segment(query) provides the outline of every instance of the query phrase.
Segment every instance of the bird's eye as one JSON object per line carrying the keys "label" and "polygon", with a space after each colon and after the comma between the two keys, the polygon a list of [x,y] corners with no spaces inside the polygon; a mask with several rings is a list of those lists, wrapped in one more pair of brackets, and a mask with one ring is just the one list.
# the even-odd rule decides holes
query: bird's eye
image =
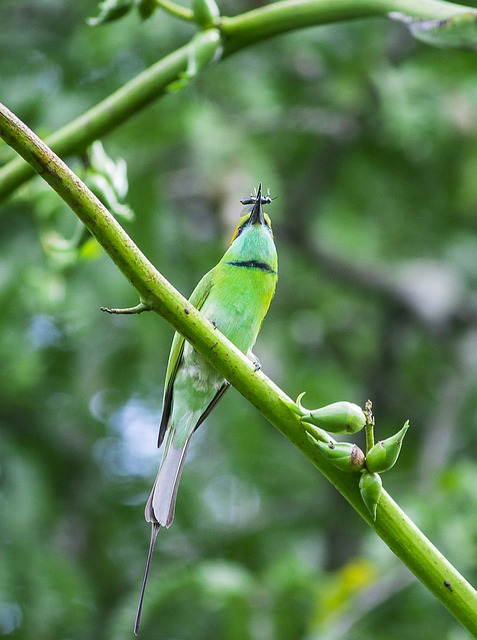
{"label": "bird's eye", "polygon": [[233,243],[242,232],[245,225],[246,224],[239,224],[241,225],[237,226],[232,236],[230,241],[230,245]]}

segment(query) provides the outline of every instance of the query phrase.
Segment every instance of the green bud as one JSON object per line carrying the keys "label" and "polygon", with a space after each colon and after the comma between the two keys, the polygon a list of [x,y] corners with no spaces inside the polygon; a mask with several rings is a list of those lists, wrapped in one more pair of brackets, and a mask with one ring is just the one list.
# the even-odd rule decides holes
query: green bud
{"label": "green bud", "polygon": [[216,0],[193,0],[192,8],[193,8],[194,19],[196,23],[203,27],[208,27],[212,26],[220,15],[219,9],[215,1]]}
{"label": "green bud", "polygon": [[344,442],[336,442],[330,441],[326,444],[313,438],[310,434],[307,434],[309,438],[321,452],[323,456],[335,466],[345,472],[354,472],[359,471],[364,468],[365,458],[364,453],[357,445]]}
{"label": "green bud", "polygon": [[306,410],[301,403],[301,399],[304,394],[301,394],[297,399],[297,404],[302,414],[302,421],[312,424],[332,433],[346,433],[351,434],[359,431],[366,425],[366,418],[362,409],[356,404],[344,401],[337,402],[313,411]]}
{"label": "green bud", "polygon": [[196,34],[192,39],[190,43],[188,68],[187,72],[192,78],[200,70],[212,62],[216,61],[220,56],[222,52],[222,44],[220,32],[216,29],[208,29]]}
{"label": "green bud", "polygon": [[362,499],[372,516],[373,520],[376,520],[377,507],[382,493],[382,481],[380,477],[377,473],[371,473],[365,470],[360,477],[359,487]]}
{"label": "green bud", "polygon": [[222,53],[222,44],[220,32],[216,29],[207,29],[196,34],[189,43],[189,50],[187,70],[179,75],[179,79],[169,84],[167,88],[169,92],[175,92],[184,88],[197,74],[200,70],[209,64],[219,59]]}
{"label": "green bud", "polygon": [[382,473],[392,468],[396,462],[400,453],[403,439],[409,427],[409,422],[407,421],[399,432],[387,439],[380,441],[370,449],[366,456],[366,466],[369,471],[373,473]]}

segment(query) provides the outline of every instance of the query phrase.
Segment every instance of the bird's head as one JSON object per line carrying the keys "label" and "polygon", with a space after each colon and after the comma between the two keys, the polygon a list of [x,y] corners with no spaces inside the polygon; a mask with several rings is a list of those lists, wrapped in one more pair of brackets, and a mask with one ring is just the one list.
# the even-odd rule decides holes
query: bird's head
{"label": "bird's head", "polygon": [[270,218],[263,210],[263,205],[270,204],[272,199],[269,193],[262,195],[262,184],[260,183],[256,193],[251,195],[250,198],[243,199],[241,203],[246,206],[246,212],[241,218],[232,236],[230,243],[231,245],[246,229],[261,228],[267,231],[273,237],[271,222]]}
{"label": "bird's head", "polygon": [[271,203],[272,199],[268,193],[263,197],[262,192],[262,185],[260,184],[256,193],[249,198],[241,201],[246,206],[245,213],[241,218],[234,232],[228,249],[223,258],[225,262],[258,268],[257,264],[262,268],[265,264],[269,272],[276,273],[277,267],[277,253],[273,238],[270,218],[263,210],[263,206]]}

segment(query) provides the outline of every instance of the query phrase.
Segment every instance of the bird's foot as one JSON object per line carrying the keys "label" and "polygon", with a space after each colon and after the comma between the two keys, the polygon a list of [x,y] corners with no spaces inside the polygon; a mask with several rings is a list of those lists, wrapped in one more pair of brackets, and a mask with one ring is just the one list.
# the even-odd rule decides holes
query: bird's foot
{"label": "bird's foot", "polygon": [[254,370],[257,371],[262,369],[262,366],[257,356],[254,355],[252,351],[249,351],[247,355],[248,357],[252,362],[254,366]]}

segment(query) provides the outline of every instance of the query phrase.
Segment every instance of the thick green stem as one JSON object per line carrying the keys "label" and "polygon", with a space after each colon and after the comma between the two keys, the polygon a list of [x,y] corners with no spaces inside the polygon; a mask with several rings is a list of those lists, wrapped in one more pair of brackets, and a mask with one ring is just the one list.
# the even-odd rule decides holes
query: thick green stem
{"label": "thick green stem", "polygon": [[389,496],[384,491],[379,503],[376,521],[372,520],[361,499],[358,487],[359,474],[345,474],[325,460],[307,436],[298,416],[289,406],[292,401],[224,337],[157,271],[100,202],[54,153],[5,107],[0,104],[0,136],[21,155],[46,182],[50,184],[83,222],[135,288],[146,306],[150,306],[167,320],[178,331],[278,429],[308,458],[312,461],[345,498],[417,577],[449,610],[471,634],[477,637],[477,592],[441,554]]}
{"label": "thick green stem", "polygon": [[456,14],[476,10],[469,7],[439,0],[282,0],[232,18],[223,18],[220,27],[226,42],[226,54],[248,45],[291,30],[335,22],[378,16],[384,16],[393,11],[424,19],[444,19]]}
{"label": "thick green stem", "polygon": [[[394,11],[425,19],[442,19],[457,13],[468,12],[476,9],[440,0],[283,0],[232,18],[222,17],[217,25],[224,39],[223,57],[270,37],[293,30],[329,23],[373,16],[382,16]],[[126,84],[120,89],[78,118],[46,138],[47,145],[62,157],[81,152],[92,142],[108,133],[146,106],[166,93],[167,86],[179,77],[180,73],[187,70],[189,45],[185,45],[158,62]],[[16,158],[0,169],[0,201],[4,199],[34,174],[30,166],[21,159]]]}
{"label": "thick green stem", "polygon": [[[187,68],[189,47],[185,45],[153,65],[81,116],[51,135],[46,140],[48,146],[61,156],[67,156],[73,153],[82,151],[95,140],[101,137],[121,124],[144,107],[164,94],[168,85],[177,79],[178,75]],[[35,174],[32,167],[20,158],[16,158],[0,169],[0,201]]]}

